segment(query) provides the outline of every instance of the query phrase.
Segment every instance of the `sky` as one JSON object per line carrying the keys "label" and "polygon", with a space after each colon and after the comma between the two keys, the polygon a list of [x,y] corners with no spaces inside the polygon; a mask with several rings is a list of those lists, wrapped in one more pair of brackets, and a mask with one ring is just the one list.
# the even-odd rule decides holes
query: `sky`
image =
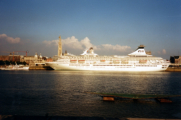
{"label": "sky", "polygon": [[[58,39],[61,35],[63,52],[67,49],[67,52],[76,55],[80,55],[85,50],[93,46],[95,54],[102,55],[126,55],[134,51],[138,46],[142,44],[146,46],[145,51],[151,51],[153,56],[162,57],[169,60],[171,56],[181,55],[181,0],[0,0],[0,55],[7,55],[11,52],[20,51],[29,51],[28,56],[33,56],[36,52],[44,56],[52,57],[58,54]],[[19,52],[15,54],[25,55],[25,52]]]}

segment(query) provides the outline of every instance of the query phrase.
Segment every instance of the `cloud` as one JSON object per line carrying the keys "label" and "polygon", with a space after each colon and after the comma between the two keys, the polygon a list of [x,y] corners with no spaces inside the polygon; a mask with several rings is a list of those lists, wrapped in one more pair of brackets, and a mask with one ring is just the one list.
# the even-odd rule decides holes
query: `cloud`
{"label": "cloud", "polygon": [[162,51],[163,54],[166,54],[166,50],[164,48]]}
{"label": "cloud", "polygon": [[46,41],[46,40],[42,42],[48,46],[53,45],[58,45],[58,40]]}
{"label": "cloud", "polygon": [[116,51],[123,52],[131,48],[130,46],[122,46],[117,44],[117,45],[106,44],[102,44],[104,45],[101,45],[101,49],[102,48],[105,50],[111,50]]}
{"label": "cloud", "polygon": [[166,50],[164,49],[160,51],[158,51],[158,54],[166,54]]}
{"label": "cloud", "polygon": [[18,38],[13,38],[8,36],[5,34],[0,34],[0,40],[5,40],[10,43],[13,44],[19,43],[20,42],[20,38],[16,37]]}
{"label": "cloud", "polygon": [[83,46],[83,45],[80,40],[79,42],[77,38],[74,37],[76,36],[71,36],[73,37],[69,37],[66,39],[62,39],[62,46],[67,48],[76,49],[80,49],[78,50],[83,49],[84,49]]}
{"label": "cloud", "polygon": [[[98,45],[93,45],[90,41],[88,37],[86,37],[82,40],[78,41],[77,37],[76,39],[75,36],[71,36],[73,37],[69,37],[65,39],[62,39],[62,47],[63,47],[67,49],[81,50],[90,49],[88,48],[92,47],[95,49],[93,50],[102,51],[111,51],[124,52],[131,48],[130,46],[122,46],[117,44],[117,45],[106,44]],[[60,40],[53,40],[51,41],[43,41],[43,44],[44,42],[47,46],[51,45],[55,45],[56,46],[58,45],[58,41]]]}
{"label": "cloud", "polygon": [[92,47],[96,50],[99,48],[91,43],[90,42],[89,38],[87,37],[80,41],[80,42],[82,45],[83,46],[87,49],[90,49],[88,48]]}

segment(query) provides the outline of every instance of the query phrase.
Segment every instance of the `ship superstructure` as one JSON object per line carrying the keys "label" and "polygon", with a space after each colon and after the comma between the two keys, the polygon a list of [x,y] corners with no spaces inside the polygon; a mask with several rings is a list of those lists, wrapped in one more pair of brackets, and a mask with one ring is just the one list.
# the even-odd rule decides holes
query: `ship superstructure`
{"label": "ship superstructure", "polygon": [[55,62],[48,62],[45,64],[51,67],[55,70],[88,70],[107,71],[162,71],[166,70],[169,65],[169,62],[160,57],[154,57],[151,55],[146,53],[146,52],[144,49],[145,46],[144,45],[140,45],[136,50],[136,51],[126,56],[116,56],[118,55],[110,56],[100,56],[94,53],[94,51],[92,47],[90,49],[86,50],[79,56],[72,56],[74,55],[66,56],[60,56],[58,60]]}

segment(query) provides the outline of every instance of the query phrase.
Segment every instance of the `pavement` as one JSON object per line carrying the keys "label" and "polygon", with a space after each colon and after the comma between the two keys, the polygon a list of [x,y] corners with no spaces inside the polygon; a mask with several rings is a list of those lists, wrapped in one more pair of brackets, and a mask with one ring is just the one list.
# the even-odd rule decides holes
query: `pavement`
{"label": "pavement", "polygon": [[0,115],[0,120],[181,120],[181,119],[165,119],[149,118],[115,118],[99,117],[70,117],[66,116],[68,117],[64,116],[48,116],[48,114],[44,115],[46,116],[28,116],[12,115]]}

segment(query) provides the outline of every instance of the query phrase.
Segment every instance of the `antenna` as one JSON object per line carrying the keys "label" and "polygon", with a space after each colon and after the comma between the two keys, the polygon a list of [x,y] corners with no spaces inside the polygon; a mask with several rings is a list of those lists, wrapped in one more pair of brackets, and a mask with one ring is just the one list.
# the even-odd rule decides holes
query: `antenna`
{"label": "antenna", "polygon": [[178,49],[178,56],[180,56],[179,51]]}

